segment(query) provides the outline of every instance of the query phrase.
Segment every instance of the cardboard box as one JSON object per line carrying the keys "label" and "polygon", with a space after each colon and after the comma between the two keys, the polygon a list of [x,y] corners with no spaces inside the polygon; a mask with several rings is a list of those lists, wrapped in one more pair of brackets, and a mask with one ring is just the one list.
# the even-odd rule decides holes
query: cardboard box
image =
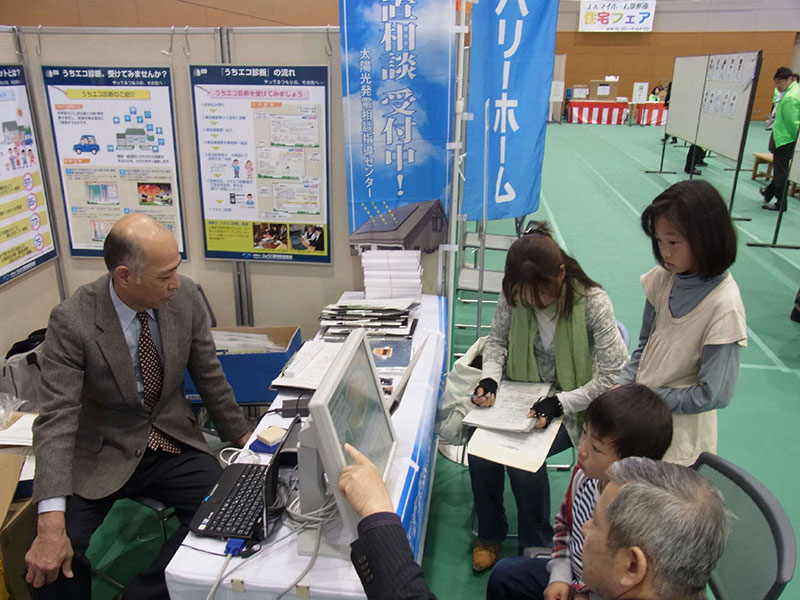
{"label": "cardboard box", "polygon": [[594,100],[601,100],[616,101],[618,81],[591,80],[589,88],[589,99]]}
{"label": "cardboard box", "polygon": [[12,503],[13,497],[25,457],[11,454],[0,454],[0,522],[3,526],[0,530],[0,552],[6,585],[11,597],[17,600],[30,600],[31,597],[28,586],[24,579],[25,566],[24,557],[33,540],[36,524],[34,507],[30,500]]}
{"label": "cardboard box", "polygon": [[[280,352],[237,354],[218,354],[219,358],[226,376],[234,391],[238,404],[270,404],[277,395],[277,391],[269,390],[272,380],[278,376],[288,360],[299,348],[302,342],[299,328],[290,325],[282,327],[251,327],[215,328],[220,331],[265,334],[274,342],[282,346],[284,350]],[[199,402],[199,394],[187,371],[183,388],[186,395]]]}

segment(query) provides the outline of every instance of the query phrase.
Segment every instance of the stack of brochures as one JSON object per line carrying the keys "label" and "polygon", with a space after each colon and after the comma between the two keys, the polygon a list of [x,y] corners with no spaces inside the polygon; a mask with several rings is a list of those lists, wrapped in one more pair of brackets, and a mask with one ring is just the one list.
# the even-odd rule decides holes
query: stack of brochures
{"label": "stack of brochures", "polygon": [[420,251],[390,250],[375,250],[362,252],[362,265],[364,273],[365,295],[367,299],[392,298],[419,297],[422,293],[422,269],[420,263]]}
{"label": "stack of brochures", "polygon": [[336,304],[329,305],[324,308],[320,317],[321,332],[324,339],[330,341],[343,341],[353,329],[363,328],[367,330],[367,335],[371,337],[411,337],[417,320],[411,316],[411,311],[418,303],[415,298],[389,298],[387,299],[373,299],[343,300]]}
{"label": "stack of brochures", "polygon": [[292,357],[279,376],[272,381],[271,388],[295,388],[309,390],[316,390],[332,364],[341,350],[341,344],[328,342],[319,339],[307,340],[303,345]]}
{"label": "stack of brochures", "polygon": [[212,330],[212,334],[217,350],[218,354],[264,353],[269,352],[283,352],[285,348],[273,341],[265,334],[250,333]]}

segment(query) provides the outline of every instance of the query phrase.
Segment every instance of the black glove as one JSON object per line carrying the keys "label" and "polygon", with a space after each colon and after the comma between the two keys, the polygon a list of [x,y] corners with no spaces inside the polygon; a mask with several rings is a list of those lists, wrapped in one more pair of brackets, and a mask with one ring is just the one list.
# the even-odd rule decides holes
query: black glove
{"label": "black glove", "polygon": [[535,411],[537,417],[546,417],[546,426],[548,426],[552,419],[559,417],[563,415],[563,408],[560,402],[556,396],[551,396],[547,397],[541,398],[531,406],[531,410]]}
{"label": "black glove", "polygon": [[494,379],[490,378],[485,378],[480,381],[478,386],[476,387],[475,394],[477,394],[477,390],[482,388],[484,396],[488,394],[496,394],[498,387],[498,383]]}

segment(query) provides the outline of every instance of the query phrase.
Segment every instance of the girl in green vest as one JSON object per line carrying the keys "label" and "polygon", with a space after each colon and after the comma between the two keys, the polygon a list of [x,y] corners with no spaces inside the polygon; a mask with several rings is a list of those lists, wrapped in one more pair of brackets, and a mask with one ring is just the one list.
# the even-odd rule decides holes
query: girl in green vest
{"label": "girl in green vest", "polygon": [[[478,406],[489,407],[494,404],[495,394],[503,378],[525,382],[552,382],[557,392],[546,398],[531,398],[532,416],[538,416],[536,428],[547,427],[553,419],[564,416],[564,421],[549,453],[554,454],[578,443],[580,435],[580,414],[592,400],[610,388],[627,357],[627,350],[618,329],[609,297],[583,270],[575,259],[567,255],[552,238],[547,223],[541,223],[536,230],[516,240],[509,249],[501,293],[484,350],[482,377],[472,402]],[[490,568],[495,562],[508,529],[503,503],[504,480],[507,469],[518,508],[519,548],[552,545],[553,530],[550,520],[550,494],[546,466],[535,472],[521,470],[470,455],[469,468],[478,523],[478,541],[473,548],[473,567],[477,572]]]}

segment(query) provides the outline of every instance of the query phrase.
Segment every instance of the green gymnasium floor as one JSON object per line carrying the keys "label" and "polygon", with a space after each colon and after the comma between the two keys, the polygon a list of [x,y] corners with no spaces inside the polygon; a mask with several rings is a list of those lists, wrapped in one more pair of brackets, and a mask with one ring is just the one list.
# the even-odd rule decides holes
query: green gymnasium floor
{"label": "green gymnasium floor", "polygon": [[[749,345],[742,354],[742,365],[734,401],[719,414],[719,453],[754,474],[777,496],[790,516],[796,531],[800,529],[800,480],[795,461],[800,455],[791,437],[800,425],[800,325],[787,319],[800,282],[800,251],[749,248],[747,241],[771,241],[777,214],[762,210],[757,183],[750,180],[753,152],[767,150],[768,134],[760,121],[750,127],[744,161],[745,171],[740,173],[733,214],[754,219],[737,223],[741,250],[732,271],[742,291],[748,318]],[[556,124],[548,126],[540,210],[532,218],[549,220],[561,245],[609,292],[618,318],[627,325],[635,344],[644,300],[638,277],[654,265],[649,242],[638,225],[638,215],[656,194],[682,178],[686,147],[667,144],[664,168],[680,171],[678,175],[644,174],[659,167],[663,128]],[[473,576],[471,568],[472,500],[467,469],[438,456],[423,561],[427,581],[442,600],[483,599],[488,574]],[[111,575],[125,581],[152,558],[162,533],[153,512],[127,501],[114,508],[113,515],[93,539],[92,551]],[[733,184],[732,160],[717,157],[706,159],[710,166],[702,168],[702,177],[717,187],[727,201]],[[800,202],[790,199],[779,242],[800,244]],[[568,485],[569,473],[550,473],[552,509],[555,513]],[[474,323],[474,305],[455,304],[454,321]],[[462,352],[474,337],[474,331],[457,330],[451,349]],[[95,581],[95,598],[108,599],[115,593],[106,583]],[[512,222],[490,222],[490,232],[513,233]],[[782,596],[787,599],[800,597],[800,581],[792,582]],[[503,257],[495,254],[486,260],[502,270]],[[510,522],[515,523],[513,498],[507,490]],[[514,539],[505,544],[504,555],[514,554],[517,544]],[[484,321],[489,324],[494,308],[485,309]]]}
{"label": "green gymnasium floor", "polygon": [[[769,136],[761,121],[751,125],[736,193],[733,215],[754,220],[737,222],[740,243],[739,254],[732,271],[740,287],[747,312],[749,344],[744,351],[735,399],[719,415],[719,453],[758,477],[777,497],[788,513],[796,531],[800,531],[800,505],[795,499],[800,492],[795,461],[800,455],[792,438],[800,423],[800,325],[788,319],[800,281],[800,251],[746,247],[749,241],[771,242],[778,213],[762,210],[758,184],[750,179],[753,152],[766,151]],[[654,265],[650,244],[639,225],[638,217],[646,205],[669,185],[685,178],[683,168],[687,148],[667,143],[664,170],[678,170],[678,175],[645,174],[660,167],[662,128],[645,127],[551,124],[547,131],[540,209],[531,218],[549,220],[557,239],[610,294],[617,318],[627,325],[635,346],[644,300],[638,277]],[[472,502],[467,469],[438,456],[423,563],[426,577],[435,593],[442,599],[483,598],[488,574],[471,574]],[[715,185],[727,202],[732,190],[734,161],[714,155],[700,177]],[[778,242],[800,245],[800,201],[791,198]],[[568,485],[569,474],[550,472],[552,509],[555,513]],[[455,303],[454,322],[475,323],[474,306]],[[456,330],[452,351],[463,351],[474,338],[474,330]],[[513,233],[513,222],[490,222],[490,233]],[[790,583],[783,598],[800,598],[800,581]],[[510,523],[515,523],[513,496],[506,490]],[[515,539],[504,545],[504,556],[516,552]],[[501,271],[503,256],[486,257]],[[493,308],[485,309],[484,322],[489,324]]]}

